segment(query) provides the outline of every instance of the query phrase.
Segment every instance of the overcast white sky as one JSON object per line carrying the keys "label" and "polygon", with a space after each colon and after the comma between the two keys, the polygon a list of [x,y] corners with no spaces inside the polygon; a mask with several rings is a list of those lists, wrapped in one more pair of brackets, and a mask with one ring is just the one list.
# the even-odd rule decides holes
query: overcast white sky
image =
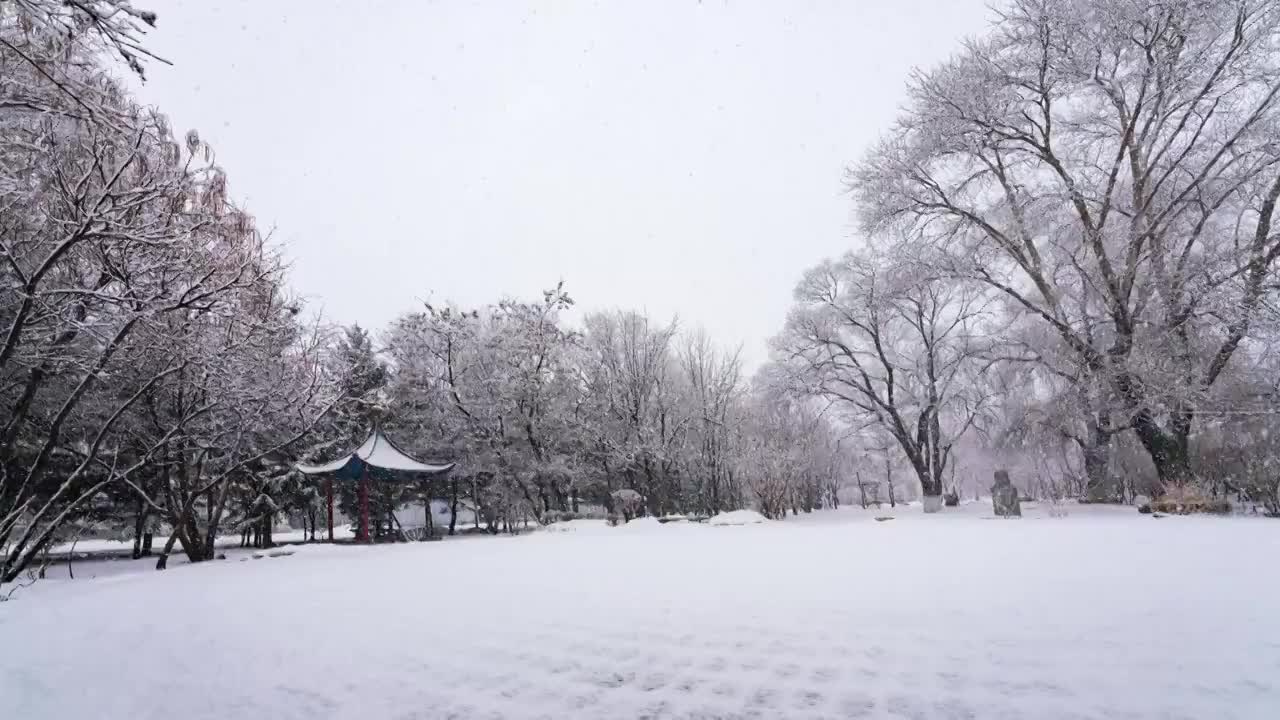
{"label": "overcast white sky", "polygon": [[724,345],[741,344],[751,366],[766,358],[766,340],[780,328],[802,269],[856,244],[841,172],[888,127],[902,101],[908,71],[940,61],[989,22],[984,0],[856,0],[806,3],[724,1],[566,3],[278,0],[137,0],[160,15],[147,45],[175,65],[152,65],[140,98],[169,112],[179,132],[194,127],[213,144],[237,198],[287,247],[295,288],[330,319],[378,328],[424,299],[479,306],[506,295],[530,298],[562,279],[581,309],[632,308],[706,329]]}

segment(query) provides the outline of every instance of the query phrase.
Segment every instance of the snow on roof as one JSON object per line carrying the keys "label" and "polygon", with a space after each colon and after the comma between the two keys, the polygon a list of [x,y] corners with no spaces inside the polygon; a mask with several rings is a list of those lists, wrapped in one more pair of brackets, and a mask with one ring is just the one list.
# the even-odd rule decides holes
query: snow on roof
{"label": "snow on roof", "polygon": [[353,453],[328,463],[318,465],[298,464],[295,468],[306,474],[320,474],[341,471],[355,458],[376,469],[409,472],[442,473],[453,468],[455,464],[435,465],[423,463],[407,455],[379,430],[375,429],[368,438]]}

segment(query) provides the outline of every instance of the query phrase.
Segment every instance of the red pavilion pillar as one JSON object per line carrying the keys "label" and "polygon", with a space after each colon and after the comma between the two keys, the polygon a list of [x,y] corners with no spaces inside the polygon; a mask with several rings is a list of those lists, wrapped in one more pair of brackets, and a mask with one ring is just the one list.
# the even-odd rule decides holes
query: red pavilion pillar
{"label": "red pavilion pillar", "polygon": [[369,475],[367,465],[361,476],[359,491],[360,517],[361,526],[360,531],[359,542],[370,542],[369,521],[368,486]]}
{"label": "red pavilion pillar", "polygon": [[327,518],[328,539],[331,544],[334,540],[334,506],[333,483],[332,476],[326,480]]}

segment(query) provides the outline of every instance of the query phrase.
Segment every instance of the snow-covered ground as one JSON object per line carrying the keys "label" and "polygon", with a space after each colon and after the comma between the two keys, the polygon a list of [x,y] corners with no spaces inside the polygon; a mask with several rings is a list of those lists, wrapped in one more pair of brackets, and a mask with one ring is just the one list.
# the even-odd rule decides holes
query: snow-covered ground
{"label": "snow-covered ground", "polygon": [[1259,518],[1147,517],[1128,509],[1077,508],[1065,519],[1049,519],[1032,507],[1023,520],[989,520],[990,505],[970,505],[925,519],[918,508],[823,512],[760,525],[720,527],[686,523],[647,523],[628,528],[583,523],[577,531],[381,547],[302,546],[292,556],[210,564],[39,584],[0,606],[0,692],[6,717],[18,718],[442,718],[1275,718],[1280,707],[1280,524]]}

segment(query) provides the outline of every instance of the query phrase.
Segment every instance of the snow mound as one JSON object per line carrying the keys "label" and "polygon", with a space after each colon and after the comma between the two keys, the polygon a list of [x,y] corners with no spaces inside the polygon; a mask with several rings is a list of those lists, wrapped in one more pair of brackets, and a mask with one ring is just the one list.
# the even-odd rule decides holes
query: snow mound
{"label": "snow mound", "polygon": [[252,559],[260,559],[266,557],[271,558],[284,557],[292,555],[296,552],[292,549],[286,548],[275,548],[273,549],[257,551],[252,553]]}
{"label": "snow mound", "polygon": [[631,520],[621,527],[629,531],[649,531],[663,527],[662,523],[655,517],[648,516]]}
{"label": "snow mound", "polygon": [[708,525],[721,526],[746,525],[763,523],[767,521],[765,517],[759,513],[751,510],[737,510],[729,512],[717,514],[708,521]]}

